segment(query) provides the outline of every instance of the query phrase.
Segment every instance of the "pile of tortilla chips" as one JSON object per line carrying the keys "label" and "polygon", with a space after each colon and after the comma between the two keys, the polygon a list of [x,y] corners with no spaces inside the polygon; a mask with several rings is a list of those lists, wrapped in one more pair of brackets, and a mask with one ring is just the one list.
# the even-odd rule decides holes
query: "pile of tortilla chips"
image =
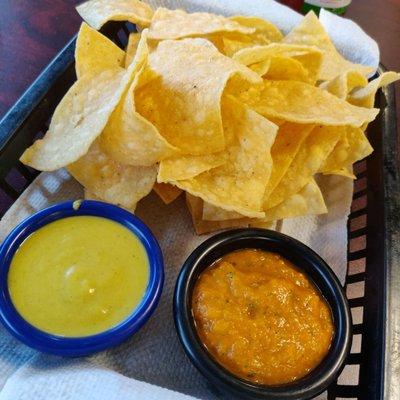
{"label": "pile of tortilla chips", "polygon": [[[86,22],[81,25],[76,46],[76,72],[78,78],[57,107],[45,137],[26,150],[21,159],[26,164],[39,170],[50,171],[65,167],[84,186],[86,197],[113,203],[134,211],[137,203],[153,189],[165,203],[173,202],[184,190],[197,233],[202,233],[225,228],[250,226],[271,227],[279,219],[327,212],[323,197],[315,178],[317,174],[336,174],[353,178],[352,164],[373,152],[364,132],[379,111],[372,106],[378,88],[399,79],[399,74],[388,72],[369,83],[366,77],[372,72],[370,68],[347,61],[338,53],[317,17],[311,12],[286,37],[272,24],[259,18],[242,16],[227,17],[205,13],[189,14],[182,10],[152,9],[140,0],[93,0],[78,6],[77,10]],[[132,33],[124,51],[96,30],[108,21],[128,21],[138,26],[138,33]]]}

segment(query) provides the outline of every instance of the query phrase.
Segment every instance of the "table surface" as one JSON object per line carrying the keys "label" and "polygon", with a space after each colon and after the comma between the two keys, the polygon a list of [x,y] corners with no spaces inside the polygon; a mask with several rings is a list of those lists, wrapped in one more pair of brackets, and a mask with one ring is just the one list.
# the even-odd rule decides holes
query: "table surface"
{"label": "table surface", "polygon": [[[0,0],[0,118],[4,115],[48,63],[62,48],[77,31],[81,20],[74,7],[82,0]],[[389,69],[400,71],[400,0],[354,0],[351,5],[346,16],[356,21],[379,43],[381,51],[381,61]],[[397,104],[400,104],[400,84],[397,84]],[[398,112],[398,122],[400,122],[400,112]]]}

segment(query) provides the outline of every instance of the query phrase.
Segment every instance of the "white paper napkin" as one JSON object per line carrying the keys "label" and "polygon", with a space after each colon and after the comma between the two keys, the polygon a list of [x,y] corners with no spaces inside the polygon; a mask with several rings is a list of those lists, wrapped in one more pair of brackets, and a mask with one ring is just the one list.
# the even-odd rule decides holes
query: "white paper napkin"
{"label": "white paper napkin", "polygon": [[[0,327],[0,390],[0,400],[20,400],[24,399],[51,400],[124,400],[128,398],[152,400],[185,399],[189,397],[164,389],[169,389],[202,399],[215,399],[218,395],[215,388],[211,388],[186,358],[176,336],[172,315],[172,296],[176,278],[181,265],[191,251],[207,237],[194,235],[189,215],[182,197],[169,206],[165,205],[152,193],[140,203],[137,213],[150,227],[159,241],[164,253],[166,278],[163,292],[159,306],[150,321],[137,334],[120,346],[85,359],[69,360],[40,354],[15,341],[4,329]],[[299,218],[285,221],[282,230],[307,244],[320,254],[332,267],[343,283],[346,271],[347,239],[347,222],[353,187],[352,181],[341,177],[321,177],[319,181],[330,212],[325,216]],[[82,198],[82,188],[63,170],[41,174],[6,214],[0,224],[0,240],[1,242],[13,226],[32,213],[58,201]],[[274,22],[286,34],[302,17],[293,11],[271,0],[150,0],[151,5],[185,9],[189,11],[209,11],[227,15],[239,14],[260,16]],[[339,50],[354,62],[377,67],[379,58],[379,52],[376,43],[355,24],[329,13],[322,13],[322,19]]]}
{"label": "white paper napkin", "polygon": [[[180,393],[125,377],[118,373],[105,368],[99,367],[85,361],[73,360],[66,361],[57,358],[41,356],[33,362],[27,364],[18,370],[10,379],[0,395],[0,399],[20,399],[24,398],[35,400],[74,399],[97,400],[138,399],[155,400],[189,400],[194,398]],[[18,386],[18,393],[14,390]]]}
{"label": "white paper napkin", "polygon": [[[379,64],[380,58],[380,53],[378,43],[368,35],[353,21],[336,15],[326,10],[322,9],[319,18],[339,51],[345,58],[354,62],[372,67],[376,70]],[[375,75],[371,72],[371,76]]]}

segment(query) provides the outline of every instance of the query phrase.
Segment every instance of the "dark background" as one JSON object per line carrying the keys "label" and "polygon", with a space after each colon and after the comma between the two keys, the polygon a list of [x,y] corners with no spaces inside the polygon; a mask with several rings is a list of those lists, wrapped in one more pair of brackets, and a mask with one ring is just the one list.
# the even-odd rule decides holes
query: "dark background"
{"label": "dark background", "polygon": [[[0,0],[0,118],[4,115],[41,71],[78,30],[81,20],[74,7],[82,1],[72,0]],[[400,0],[353,0],[346,15],[355,21],[379,43],[381,50],[381,61],[387,68],[400,71]],[[300,0],[287,0],[282,2],[296,7]],[[400,104],[400,85],[397,83],[397,103]]]}

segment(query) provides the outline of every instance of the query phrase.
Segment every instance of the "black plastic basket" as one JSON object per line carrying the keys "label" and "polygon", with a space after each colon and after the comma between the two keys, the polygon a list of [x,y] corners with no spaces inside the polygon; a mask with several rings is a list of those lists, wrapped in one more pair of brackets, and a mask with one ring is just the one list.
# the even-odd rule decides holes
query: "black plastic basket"
{"label": "black plastic basket", "polygon": [[[400,246],[400,198],[397,159],[397,143],[396,114],[394,90],[393,85],[378,92],[375,106],[381,109],[379,116],[368,128],[368,135],[375,150],[373,154],[355,166],[356,180],[351,214],[348,225],[348,267],[346,279],[346,288],[353,317],[353,346],[344,369],[353,369],[353,375],[359,380],[343,383],[343,375],[328,390],[328,399],[358,399],[367,400],[400,398]],[[74,63],[75,37],[55,58],[0,122],[0,217],[39,173],[21,164],[19,158],[25,149],[46,132],[50,118],[57,104],[75,80]],[[132,24],[110,23],[101,31],[121,47],[126,45],[129,33],[136,29]],[[381,66],[380,73],[385,69]]]}

